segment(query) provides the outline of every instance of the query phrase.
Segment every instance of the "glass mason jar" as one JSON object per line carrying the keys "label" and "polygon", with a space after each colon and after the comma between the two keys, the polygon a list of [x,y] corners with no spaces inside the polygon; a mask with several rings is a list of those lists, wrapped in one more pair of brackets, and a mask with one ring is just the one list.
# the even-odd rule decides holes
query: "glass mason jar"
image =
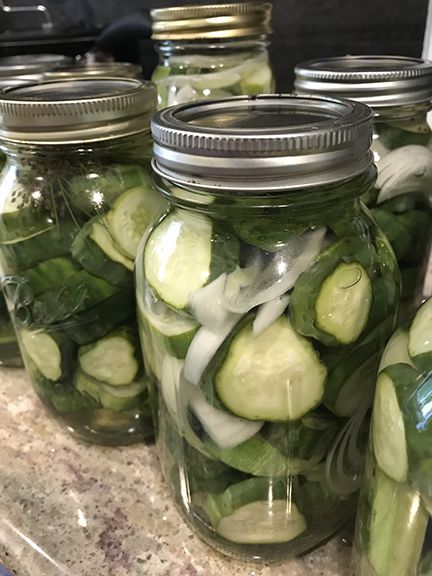
{"label": "glass mason jar", "polygon": [[152,77],[158,88],[159,108],[209,98],[213,99],[232,96],[274,92],[275,85],[267,51],[267,36],[271,31],[271,4],[253,1],[249,2],[199,6],[181,6],[152,10],[153,28],[152,39],[156,40],[156,46],[160,59]]}
{"label": "glass mason jar", "polygon": [[425,248],[432,224],[432,164],[431,133],[426,116],[431,107],[432,89],[432,63],[424,60],[397,56],[346,56],[305,62],[297,66],[295,84],[297,92],[309,94],[323,94],[351,98],[373,107],[375,117],[373,142],[372,147],[378,170],[378,176],[375,187],[364,199],[371,209],[378,224],[387,236],[394,250],[400,267],[402,279],[402,297],[404,301],[404,313],[409,315],[413,307],[413,294],[425,258]]}
{"label": "glass mason jar", "polygon": [[161,193],[170,201],[171,209],[140,243],[136,264],[137,310],[145,360],[150,374],[153,405],[157,418],[159,455],[166,480],[186,520],[203,539],[223,553],[241,559],[272,562],[307,551],[327,538],[352,514],[362,467],[368,408],[381,351],[394,326],[398,299],[398,270],[391,248],[360,200],[374,182],[375,170],[369,148],[371,137],[371,111],[363,104],[320,98],[299,98],[281,95],[237,98],[172,107],[158,113],[153,121],[155,183]]}
{"label": "glass mason jar", "polygon": [[[354,549],[354,567],[356,576],[429,576],[432,572],[432,452],[432,298],[428,298],[419,309],[410,323],[398,329],[389,341],[381,361],[377,383],[373,411],[370,445],[366,475],[359,502]],[[428,288],[432,287],[430,276]]]}
{"label": "glass mason jar", "polygon": [[133,269],[137,243],[151,221],[164,207],[164,202],[151,187],[149,169],[151,138],[149,123],[156,104],[156,92],[154,84],[122,79],[99,79],[44,82],[8,90],[0,99],[0,140],[8,159],[0,179],[0,264],[3,286],[14,322],[27,372],[39,397],[77,436],[93,442],[119,444],[134,442],[151,433],[151,416],[140,354],[133,290]]}
{"label": "glass mason jar", "polygon": [[[3,293],[0,293],[0,366],[21,367],[22,361],[14,329]],[[0,76],[0,91],[12,86],[19,86],[27,83],[31,81],[36,81],[41,79],[41,74],[25,74],[14,77]],[[0,173],[5,163],[6,157],[0,149]]]}

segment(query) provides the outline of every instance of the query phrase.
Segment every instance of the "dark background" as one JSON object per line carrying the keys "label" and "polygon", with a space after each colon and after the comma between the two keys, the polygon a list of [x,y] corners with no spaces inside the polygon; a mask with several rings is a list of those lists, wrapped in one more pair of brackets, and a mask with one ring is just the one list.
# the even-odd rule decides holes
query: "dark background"
{"label": "dark background", "polygon": [[[274,32],[271,38],[271,54],[280,92],[291,88],[293,66],[298,62],[309,58],[348,54],[379,53],[421,56],[428,0],[274,0],[273,22]],[[45,18],[40,13],[16,16],[0,12],[0,55],[30,52],[59,52],[74,55],[86,53],[97,41],[104,50],[120,60],[141,61],[148,76],[156,62],[156,56],[151,46],[151,41],[144,37],[149,34],[148,9],[176,4],[185,4],[189,2],[158,0],[47,0],[40,2],[47,6],[53,22],[52,30],[41,30]],[[3,0],[8,6],[37,4],[36,0]]]}

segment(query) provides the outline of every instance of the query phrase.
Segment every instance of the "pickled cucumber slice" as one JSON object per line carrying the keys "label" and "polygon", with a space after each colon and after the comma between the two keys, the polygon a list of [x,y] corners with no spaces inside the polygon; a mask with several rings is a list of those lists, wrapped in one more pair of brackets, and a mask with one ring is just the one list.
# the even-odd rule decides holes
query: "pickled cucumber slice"
{"label": "pickled cucumber slice", "polygon": [[327,375],[327,369],[320,361],[310,342],[295,332],[287,317],[281,317],[264,331],[254,338],[252,324],[248,324],[233,340],[228,350],[226,358],[215,379],[216,390],[220,399],[229,410],[238,415],[251,420],[265,420],[274,421],[297,420],[321,402],[324,392],[324,386]]}

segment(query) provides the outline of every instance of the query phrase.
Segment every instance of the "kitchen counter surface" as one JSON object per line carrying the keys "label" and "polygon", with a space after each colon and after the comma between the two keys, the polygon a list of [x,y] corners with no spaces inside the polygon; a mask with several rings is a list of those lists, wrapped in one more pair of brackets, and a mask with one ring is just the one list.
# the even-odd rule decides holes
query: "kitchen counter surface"
{"label": "kitchen counter surface", "polygon": [[326,545],[306,557],[270,567],[230,561],[212,551],[192,534],[175,509],[160,475],[154,446],[136,445],[123,448],[98,447],[77,442],[50,416],[34,395],[24,371],[19,369],[0,369],[0,564],[4,564],[18,576],[48,576],[60,574],[80,576],[348,576],[349,549],[340,535]]}

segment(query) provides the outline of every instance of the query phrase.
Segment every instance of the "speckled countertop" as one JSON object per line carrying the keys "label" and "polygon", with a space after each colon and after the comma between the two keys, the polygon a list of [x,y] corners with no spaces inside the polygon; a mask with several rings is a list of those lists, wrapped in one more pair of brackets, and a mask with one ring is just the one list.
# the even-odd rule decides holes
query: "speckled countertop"
{"label": "speckled countertop", "polygon": [[2,369],[0,373],[0,560],[19,576],[48,576],[61,574],[79,576],[335,576],[348,576],[349,551],[340,536],[305,558],[270,567],[243,564],[226,559],[211,550],[191,533],[172,504],[160,474],[154,446],[139,445],[123,448],[106,448],[78,443],[49,415],[36,399],[23,370]]}

